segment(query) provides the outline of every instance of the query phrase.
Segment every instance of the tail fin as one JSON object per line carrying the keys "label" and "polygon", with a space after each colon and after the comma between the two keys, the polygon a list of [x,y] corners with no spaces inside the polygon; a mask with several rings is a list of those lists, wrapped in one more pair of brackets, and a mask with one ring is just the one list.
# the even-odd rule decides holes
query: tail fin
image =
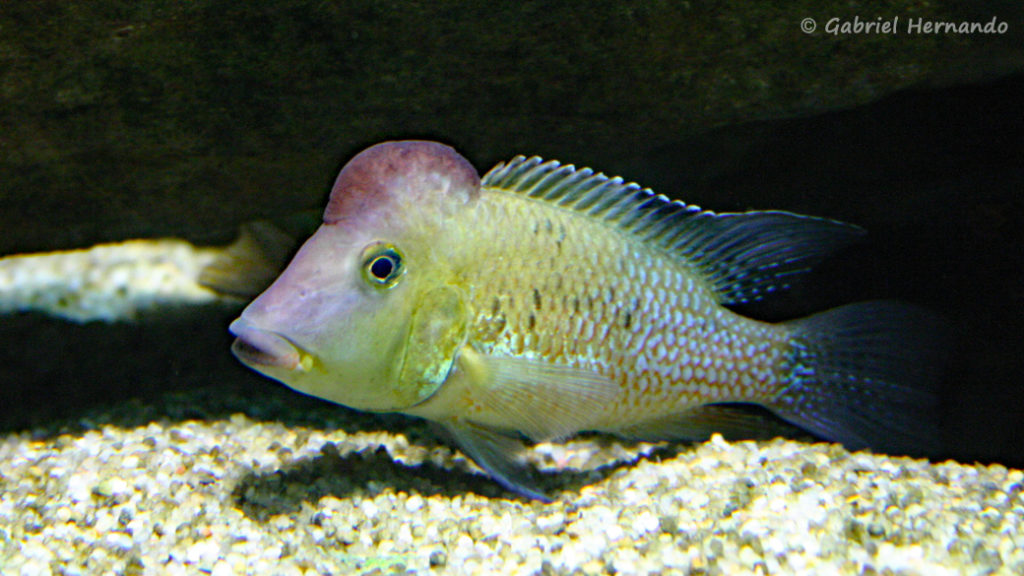
{"label": "tail fin", "polygon": [[282,271],[298,246],[298,240],[267,221],[256,221],[247,223],[241,226],[238,238],[224,249],[213,261],[201,270],[198,280],[200,284],[217,292],[249,299],[253,298],[267,288]]}
{"label": "tail fin", "polygon": [[938,448],[937,401],[934,390],[943,367],[943,357],[949,341],[946,325],[932,314],[910,305],[889,301],[875,301],[844,306],[792,322],[791,382],[768,406],[781,417],[811,432],[855,450],[869,447],[883,452],[930,454]]}

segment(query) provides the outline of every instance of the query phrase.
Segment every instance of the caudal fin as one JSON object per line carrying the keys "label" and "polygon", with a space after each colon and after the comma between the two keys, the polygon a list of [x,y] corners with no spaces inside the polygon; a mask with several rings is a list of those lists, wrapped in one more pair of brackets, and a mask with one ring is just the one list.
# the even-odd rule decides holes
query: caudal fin
{"label": "caudal fin", "polygon": [[779,416],[821,437],[842,443],[851,451],[868,447],[882,452],[929,454],[938,448],[937,401],[934,388],[941,374],[949,338],[947,329],[939,319],[920,308],[892,301],[875,301],[849,305],[790,322],[793,329],[790,384],[768,406]]}
{"label": "caudal fin", "polygon": [[257,221],[243,224],[237,239],[225,248],[213,261],[200,271],[198,282],[204,286],[218,292],[248,299],[253,298],[269,286],[276,277],[281,273],[299,243],[296,239],[269,222]]}

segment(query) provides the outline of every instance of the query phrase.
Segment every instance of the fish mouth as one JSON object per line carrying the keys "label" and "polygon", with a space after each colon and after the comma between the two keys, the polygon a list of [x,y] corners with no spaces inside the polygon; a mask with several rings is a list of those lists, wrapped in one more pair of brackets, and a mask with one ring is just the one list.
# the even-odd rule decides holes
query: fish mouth
{"label": "fish mouth", "polygon": [[301,356],[300,349],[285,337],[275,332],[262,329],[255,326],[244,318],[238,318],[230,324],[229,330],[236,338],[231,347],[232,352],[239,360],[248,365],[256,367],[283,368],[293,370],[300,368]]}

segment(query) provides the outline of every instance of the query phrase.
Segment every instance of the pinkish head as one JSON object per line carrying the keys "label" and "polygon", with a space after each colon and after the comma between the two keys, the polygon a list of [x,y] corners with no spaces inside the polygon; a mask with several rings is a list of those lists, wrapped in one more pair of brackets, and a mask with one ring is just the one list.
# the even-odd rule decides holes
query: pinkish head
{"label": "pinkish head", "polygon": [[475,169],[452,148],[434,142],[406,141],[379,144],[360,152],[342,169],[333,187],[320,229],[305,243],[278,279],[248,306],[230,328],[237,338],[231,349],[244,364],[297,390],[358,409],[392,411],[415,405],[430,392],[394,386],[405,360],[407,339],[418,296],[423,291],[425,272],[440,256],[431,240],[443,231],[446,219],[460,207],[476,200],[481,184]]}

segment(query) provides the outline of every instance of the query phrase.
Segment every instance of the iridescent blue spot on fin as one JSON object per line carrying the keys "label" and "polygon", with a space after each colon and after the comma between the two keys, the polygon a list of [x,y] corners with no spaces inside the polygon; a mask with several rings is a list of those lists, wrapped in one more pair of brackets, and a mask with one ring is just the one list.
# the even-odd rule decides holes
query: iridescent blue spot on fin
{"label": "iridescent blue spot on fin", "polygon": [[470,422],[460,421],[453,421],[445,424],[459,448],[498,483],[509,491],[547,503],[554,501],[542,492],[533,479],[529,468],[517,459],[523,448],[521,441]]}
{"label": "iridescent blue spot on fin", "polygon": [[945,364],[943,360],[949,344],[949,331],[945,324],[928,312],[906,304],[889,301],[876,301],[848,305],[791,322],[793,329],[790,362],[792,366],[788,387],[766,406],[781,417],[824,438],[842,443],[850,450],[871,448],[885,452],[926,454],[933,453],[938,446],[936,414],[937,401],[934,390]]}
{"label": "iridescent blue spot on fin", "polygon": [[775,211],[718,214],[659,195],[634,183],[626,183],[619,177],[611,178],[586,168],[518,156],[507,163],[499,164],[483,177],[481,186],[520,194],[573,210],[608,223],[682,259],[704,277],[722,304],[735,304],[758,300],[769,294],[786,288],[793,276],[808,270],[830,253],[851,243],[864,233],[859,227],[831,220]]}

